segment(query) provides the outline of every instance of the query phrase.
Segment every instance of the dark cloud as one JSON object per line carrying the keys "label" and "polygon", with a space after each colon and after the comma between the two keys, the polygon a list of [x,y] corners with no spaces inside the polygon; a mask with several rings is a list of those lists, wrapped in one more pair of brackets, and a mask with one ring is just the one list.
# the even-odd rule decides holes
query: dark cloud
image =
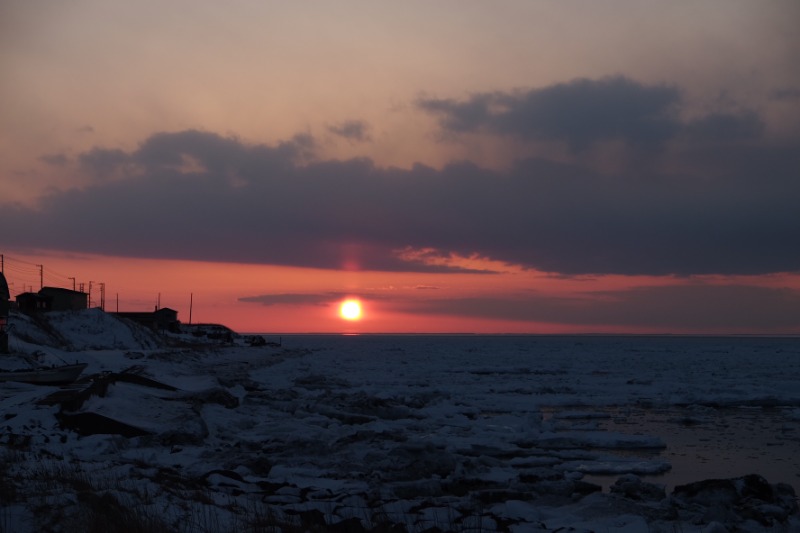
{"label": "dark cloud", "polygon": [[94,177],[99,178],[108,178],[114,176],[126,166],[130,162],[131,158],[129,154],[119,149],[94,148],[88,152],[84,153],[79,156],[79,162],[82,168]]}
{"label": "dark cloud", "polygon": [[341,293],[305,294],[307,293],[281,293],[279,294],[272,294],[244,297],[239,298],[239,301],[253,303],[258,303],[265,306],[282,305],[300,305],[329,306],[332,302],[345,296]]}
{"label": "dark cloud", "polygon": [[365,142],[372,140],[369,134],[369,126],[366,122],[358,120],[350,120],[328,127],[328,131],[336,135],[352,141]]}
{"label": "dark cloud", "polygon": [[500,297],[445,299],[408,303],[405,311],[415,313],[428,313],[478,318],[553,323],[570,323],[587,329],[620,326],[662,330],[709,332],[714,331],[740,332],[753,331],[778,333],[796,330],[800,325],[800,316],[796,311],[800,305],[800,292],[789,289],[778,289],[749,286],[695,284],[667,286],[643,287],[628,290],[587,293],[581,297],[566,298],[528,294],[524,298]]}
{"label": "dark cloud", "polygon": [[[41,198],[37,208],[5,204],[0,211],[0,227],[15,228],[2,236],[6,246],[48,248],[126,256],[259,263],[338,269],[441,272],[459,270],[456,264],[430,260],[441,256],[481,257],[567,275],[599,273],[640,274],[754,274],[800,270],[800,212],[796,204],[800,194],[800,151],[790,145],[779,149],[751,143],[731,152],[722,146],[695,154],[693,164],[703,169],[702,178],[658,174],[606,175],[578,166],[537,159],[524,160],[502,173],[464,162],[435,169],[418,164],[411,169],[379,168],[368,159],[314,161],[314,140],[304,135],[276,145],[250,144],[204,131],[153,134],[132,152],[96,148],[80,156],[82,166],[97,176],[115,176],[82,189],[52,191]],[[409,260],[408,250],[419,250],[417,263]],[[713,121],[697,128],[712,130],[720,126]]]}
{"label": "dark cloud", "polygon": [[314,140],[308,135],[302,134],[272,147],[265,145],[250,146],[233,137],[222,137],[213,133],[194,130],[189,130],[178,133],[157,133],[147,139],[131,157],[131,160],[149,172],[170,171],[188,168],[213,176],[232,174],[245,181],[258,180],[266,173],[285,172],[312,156],[314,149]]}
{"label": "dark cloud", "polygon": [[64,154],[47,154],[39,157],[39,160],[49,165],[58,167],[62,167],[69,163],[69,158]]}
{"label": "dark cloud", "polygon": [[440,124],[444,129],[459,132],[484,130],[529,140],[565,140],[573,150],[584,150],[597,141],[620,139],[637,145],[658,145],[673,136],[678,128],[675,111],[680,99],[678,88],[667,86],[646,86],[621,76],[596,80],[582,79],[538,89],[508,93],[501,92],[477,94],[463,102],[446,99],[419,99],[418,104],[422,109],[441,116]]}
{"label": "dark cloud", "polygon": [[713,142],[751,138],[760,134],[764,127],[756,113],[729,114],[717,113],[688,122],[681,121],[679,113],[682,101],[681,91],[677,87],[666,85],[645,85],[622,76],[596,80],[582,79],[526,91],[481,93],[462,101],[450,99],[420,98],[417,105],[425,111],[440,117],[440,125],[446,132],[461,133],[483,131],[528,140],[564,141],[575,152],[580,152],[601,141],[620,140],[633,147],[650,151],[660,148],[666,141],[688,134],[692,141]]}
{"label": "dark cloud", "polygon": [[685,133],[693,140],[704,142],[725,142],[756,139],[764,132],[764,123],[760,116],[753,112],[741,113],[743,114],[714,113],[687,123],[685,127]]}
{"label": "dark cloud", "polygon": [[[299,305],[297,306],[309,305],[326,307],[337,303],[346,298],[352,297],[351,293],[331,291],[320,293],[280,293],[241,297],[238,300],[243,302],[256,303],[266,306],[288,305],[290,306]],[[361,295],[358,299],[365,300],[384,300],[388,298],[374,295],[368,296]]]}
{"label": "dark cloud", "polygon": [[800,100],[800,88],[790,87],[775,89],[770,95],[770,100],[784,101],[788,101],[792,102]]}

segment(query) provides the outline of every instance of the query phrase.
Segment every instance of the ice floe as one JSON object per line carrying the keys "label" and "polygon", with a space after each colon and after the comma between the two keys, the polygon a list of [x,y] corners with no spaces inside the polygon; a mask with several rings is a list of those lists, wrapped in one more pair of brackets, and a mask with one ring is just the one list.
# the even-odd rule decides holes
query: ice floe
{"label": "ice floe", "polygon": [[[127,519],[185,531],[247,531],[266,525],[311,530],[384,531],[391,526],[407,531],[633,531],[796,531],[800,526],[792,486],[800,483],[798,413],[800,406],[800,340],[792,338],[380,336],[284,336],[282,344],[252,346],[240,336],[227,343],[158,335],[97,310],[49,314],[46,325],[23,315],[13,315],[12,348],[26,361],[79,360],[88,364],[83,381],[66,388],[0,383],[0,465],[0,530],[27,531],[69,528],[108,508],[126,512]],[[691,479],[706,485],[677,484],[709,464],[701,455],[710,450],[741,463],[735,449],[749,450],[747,439],[767,439],[766,454],[743,466],[749,471],[730,476],[724,462],[715,473]],[[754,477],[766,463],[779,465],[777,478]]]}

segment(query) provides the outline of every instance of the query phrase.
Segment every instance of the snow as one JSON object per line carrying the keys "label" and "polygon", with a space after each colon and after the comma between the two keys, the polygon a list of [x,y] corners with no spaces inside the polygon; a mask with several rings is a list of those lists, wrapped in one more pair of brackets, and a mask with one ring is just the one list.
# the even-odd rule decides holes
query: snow
{"label": "snow", "polygon": [[[46,326],[23,315],[12,314],[11,349],[28,357],[4,356],[4,368],[34,359],[42,365],[77,360],[89,364],[84,374],[106,385],[103,394],[92,395],[72,410],[40,402],[61,388],[0,382],[0,451],[6,480],[0,491],[0,531],[32,531],[54,527],[34,511],[44,502],[54,510],[51,520],[68,520],[83,501],[76,479],[146,515],[172,524],[190,519],[194,531],[237,531],[268,513],[276,521],[324,520],[329,524],[356,518],[366,529],[388,519],[417,532],[433,526],[446,530],[521,531],[711,531],[719,525],[665,501],[641,503],[608,491],[617,477],[633,474],[671,489],[700,472],[709,477],[728,477],[734,462],[749,473],[768,472],[767,481],[799,486],[800,341],[795,338],[419,336],[283,336],[283,347],[248,347],[241,337],[232,344],[189,345],[180,334],[165,338],[95,309],[86,312],[49,314]],[[97,417],[137,429],[140,435],[127,438],[111,431],[70,429],[63,421],[74,415]],[[774,520],[770,526],[743,520],[734,525],[743,531],[798,531],[797,512],[786,521]],[[780,518],[781,508],[764,501],[761,515]],[[156,388],[148,379],[169,386]]]}

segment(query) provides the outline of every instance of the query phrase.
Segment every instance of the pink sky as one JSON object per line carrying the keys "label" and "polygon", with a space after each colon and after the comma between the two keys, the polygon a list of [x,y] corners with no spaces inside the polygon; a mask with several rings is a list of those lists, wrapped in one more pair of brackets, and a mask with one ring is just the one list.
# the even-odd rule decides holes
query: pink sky
{"label": "pink sky", "polygon": [[[800,45],[795,28],[800,12],[797,2],[709,1],[690,5],[616,0],[599,4],[536,1],[289,4],[196,1],[116,3],[79,0],[72,2],[6,2],[0,9],[0,153],[0,248],[13,294],[38,283],[38,265],[45,265],[45,284],[106,283],[106,309],[146,310],[160,301],[187,321],[191,293],[194,321],[223,322],[242,332],[465,332],[800,333],[800,174]],[[365,309],[362,321],[343,321],[336,311],[345,297],[359,297]]]}
{"label": "pink sky", "polygon": [[[157,304],[177,310],[183,322],[193,322],[221,322],[241,332],[283,333],[325,332],[378,333],[384,332],[533,333],[800,333],[792,323],[779,320],[788,313],[786,307],[768,308],[760,291],[800,291],[799,274],[750,277],[706,277],[687,279],[647,276],[614,276],[557,278],[538,272],[509,271],[503,274],[427,274],[321,270],[242,264],[120,258],[55,252],[44,254],[3,256],[12,297],[25,290],[39,290],[39,264],[44,266],[44,285],[72,287],[72,278],[87,291],[92,281],[92,306],[100,306],[100,283],[105,283],[105,310],[140,311],[153,310]],[[707,317],[696,329],[690,321],[669,321],[668,316],[679,313],[681,305],[698,305],[690,292],[679,295],[677,302],[659,303],[664,311],[656,314],[663,324],[631,323],[630,315],[637,312],[637,302],[625,301],[626,291],[695,286],[721,287],[717,301],[706,301],[704,306],[722,320]],[[342,320],[338,306],[349,297],[360,300],[364,314],[359,321]],[[618,299],[621,314],[627,305],[627,321],[614,322],[615,315],[606,316],[600,309],[592,313],[593,306]],[[257,299],[264,294],[276,296],[303,295],[306,301],[265,305]],[[487,307],[483,316],[470,306],[469,312],[447,304],[462,298],[473,298]],[[496,308],[505,298],[511,315],[522,302],[519,318],[508,318]],[[533,306],[542,301],[543,313],[527,312],[525,304]],[[762,323],[771,316],[779,322],[776,329]],[[744,285],[756,291],[752,294],[735,291]],[[759,328],[742,327],[750,320],[757,322]],[[555,310],[552,319],[547,319],[548,310]]]}

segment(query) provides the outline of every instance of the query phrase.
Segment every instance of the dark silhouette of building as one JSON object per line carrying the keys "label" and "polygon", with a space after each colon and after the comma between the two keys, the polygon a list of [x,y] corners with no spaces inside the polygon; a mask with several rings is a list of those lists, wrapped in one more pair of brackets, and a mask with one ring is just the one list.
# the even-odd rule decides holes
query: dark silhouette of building
{"label": "dark silhouette of building", "polygon": [[6,327],[10,310],[10,294],[7,283],[3,273],[0,271],[0,353],[8,353],[9,349],[8,342],[8,335],[6,331]]}
{"label": "dark silhouette of building", "polygon": [[118,317],[128,319],[136,322],[157,331],[162,330],[175,331],[179,330],[178,311],[168,308],[162,308],[149,312],[117,312],[112,314]]}
{"label": "dark silhouette of building", "polygon": [[29,313],[56,311],[83,310],[88,308],[88,296],[86,293],[63,288],[49,287],[44,287],[37,293],[27,292],[17,295],[16,300],[18,308],[23,312]]}

